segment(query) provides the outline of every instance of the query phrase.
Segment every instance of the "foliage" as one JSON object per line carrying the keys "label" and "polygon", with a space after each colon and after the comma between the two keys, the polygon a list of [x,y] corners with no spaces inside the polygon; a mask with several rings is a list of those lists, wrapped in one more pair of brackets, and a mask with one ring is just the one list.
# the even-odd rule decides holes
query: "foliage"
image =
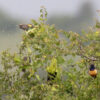
{"label": "foliage", "polygon": [[[68,100],[98,100],[100,99],[99,94],[100,96],[100,85],[99,87],[100,82],[99,78],[100,78],[99,70],[100,62],[100,46],[99,48],[100,41],[100,33],[99,29],[95,28],[91,28],[89,32],[87,33],[83,32],[80,36],[78,33],[72,32],[66,32],[62,30],[57,30],[54,25],[49,26],[51,25],[46,24],[46,21],[47,13],[45,8],[41,8],[39,21],[33,20],[32,21],[33,26],[34,24],[34,28],[27,30],[29,31],[24,31],[21,44],[19,46],[19,51],[14,53],[11,53],[7,50],[2,52],[1,56],[1,60],[0,81],[0,97],[6,98],[6,100]],[[91,63],[94,63],[96,67],[98,70],[98,74],[96,79],[92,78],[88,73],[88,70]],[[55,72],[53,71],[57,71],[57,77],[52,85],[49,85],[46,79],[48,71],[49,72]],[[63,35],[67,38],[62,38],[59,36]],[[42,75],[44,76],[46,77],[42,77]]]}

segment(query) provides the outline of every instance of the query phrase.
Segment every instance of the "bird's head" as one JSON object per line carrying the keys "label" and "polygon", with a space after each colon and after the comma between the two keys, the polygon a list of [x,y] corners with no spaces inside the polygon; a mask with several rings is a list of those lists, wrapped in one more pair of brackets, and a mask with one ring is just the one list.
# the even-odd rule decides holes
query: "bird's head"
{"label": "bird's head", "polygon": [[90,66],[90,70],[94,70],[95,68],[94,64],[91,64]]}

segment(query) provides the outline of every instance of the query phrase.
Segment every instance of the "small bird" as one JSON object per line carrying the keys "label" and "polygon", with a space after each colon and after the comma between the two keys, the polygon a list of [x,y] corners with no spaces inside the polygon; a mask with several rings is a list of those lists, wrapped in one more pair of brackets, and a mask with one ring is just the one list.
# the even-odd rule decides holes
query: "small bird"
{"label": "small bird", "polygon": [[57,72],[52,73],[48,72],[47,80],[51,86],[52,84],[53,86],[53,82],[57,76]]}
{"label": "small bird", "polygon": [[48,81],[50,81],[55,79],[57,75],[57,72],[52,73],[48,72],[47,82]]}
{"label": "small bird", "polygon": [[47,65],[46,71],[47,69],[47,81],[50,85],[54,85],[52,84],[55,83],[56,78],[57,80],[58,72],[57,62],[56,58],[52,58],[51,63],[48,67]]}
{"label": "small bird", "polygon": [[94,65],[95,64],[91,64],[89,69],[89,73],[92,77],[96,78],[97,74],[97,71]]}
{"label": "small bird", "polygon": [[27,31],[30,29],[34,28],[35,27],[31,24],[20,24],[19,27],[21,29]]}

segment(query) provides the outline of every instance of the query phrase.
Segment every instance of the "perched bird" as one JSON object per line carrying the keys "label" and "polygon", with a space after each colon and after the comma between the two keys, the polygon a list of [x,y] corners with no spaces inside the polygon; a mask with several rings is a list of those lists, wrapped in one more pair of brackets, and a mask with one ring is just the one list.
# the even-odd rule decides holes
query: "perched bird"
{"label": "perched bird", "polygon": [[20,24],[19,27],[21,29],[27,31],[32,28],[33,28],[35,27],[31,24]]}
{"label": "perched bird", "polygon": [[56,58],[54,58],[51,60],[51,64],[46,68],[47,72],[47,81],[51,86],[53,84],[58,75],[58,71],[57,62]]}
{"label": "perched bird", "polygon": [[89,73],[92,77],[96,78],[97,74],[97,71],[94,65],[95,64],[91,64],[89,69]]}
{"label": "perched bird", "polygon": [[51,86],[53,83],[53,82],[57,76],[57,72],[52,73],[48,72],[47,80]]}
{"label": "perched bird", "polygon": [[57,72],[52,73],[48,72],[47,82],[48,81],[50,81],[55,79],[57,75]]}

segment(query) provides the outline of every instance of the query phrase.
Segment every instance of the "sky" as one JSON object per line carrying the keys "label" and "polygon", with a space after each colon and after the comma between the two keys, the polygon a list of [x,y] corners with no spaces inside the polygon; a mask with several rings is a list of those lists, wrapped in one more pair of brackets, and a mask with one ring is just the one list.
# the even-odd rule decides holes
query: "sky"
{"label": "sky", "polygon": [[48,13],[48,17],[49,16],[53,14],[56,13],[60,14],[59,13],[69,14],[73,14],[77,13],[82,5],[83,4],[86,2],[91,2],[92,5],[95,10],[100,9],[100,0],[0,0],[0,6],[4,11],[8,11],[7,12],[10,16],[17,17],[27,18],[29,19],[39,17],[40,13],[40,7],[43,6],[47,9]]}

